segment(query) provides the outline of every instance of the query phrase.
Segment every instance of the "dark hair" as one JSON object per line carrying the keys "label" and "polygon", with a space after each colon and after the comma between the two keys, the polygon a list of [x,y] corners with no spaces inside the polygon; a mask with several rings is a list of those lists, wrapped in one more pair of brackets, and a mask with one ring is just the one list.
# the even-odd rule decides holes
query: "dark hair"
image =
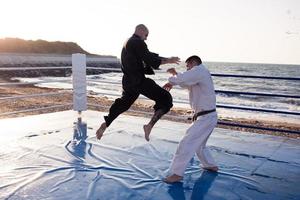
{"label": "dark hair", "polygon": [[201,58],[195,55],[192,56],[188,57],[190,58],[187,58],[185,62],[188,63],[186,62],[190,62],[194,61],[198,64],[200,64],[198,65],[202,64],[202,62]]}

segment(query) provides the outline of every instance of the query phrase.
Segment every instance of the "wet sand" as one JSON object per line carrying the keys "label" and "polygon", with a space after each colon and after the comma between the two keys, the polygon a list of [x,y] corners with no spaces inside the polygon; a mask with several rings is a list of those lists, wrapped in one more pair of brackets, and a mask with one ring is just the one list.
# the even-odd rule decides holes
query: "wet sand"
{"label": "wet sand", "polygon": [[[33,111],[9,115],[1,115],[2,113],[11,112],[28,109],[43,108],[41,107],[72,103],[72,95],[71,91],[59,89],[42,88],[31,85],[20,86],[14,86],[8,87],[0,86],[0,97],[5,97],[29,94],[36,94],[57,92],[61,92],[61,95],[30,98],[13,100],[1,100],[0,115],[0,119],[30,115],[68,110],[72,109],[72,106],[66,106],[59,108],[53,108],[45,110]],[[226,122],[239,123],[247,125],[261,126],[265,127],[300,131],[300,124],[290,123],[283,123],[249,119],[233,118],[225,118],[219,115],[219,120]],[[228,129],[266,134],[290,137],[291,138],[300,138],[300,135],[278,132],[236,127],[221,125],[217,126]],[[104,97],[88,97],[88,103],[106,106],[106,108],[101,108],[93,106],[89,106],[89,109],[100,111],[107,112],[109,107],[113,102]],[[130,108],[139,111],[144,111],[148,112],[147,116],[151,117],[153,110],[151,104],[142,101],[138,101]],[[167,115],[176,116],[188,116],[191,112],[190,110],[182,108],[173,108]],[[164,116],[163,119],[187,123],[192,123],[188,120],[176,119],[172,117]],[[139,116],[146,116],[142,113],[135,113],[128,111],[123,114]],[[1,78],[0,82],[6,82],[10,80]],[[99,119],[99,123],[104,119]]]}

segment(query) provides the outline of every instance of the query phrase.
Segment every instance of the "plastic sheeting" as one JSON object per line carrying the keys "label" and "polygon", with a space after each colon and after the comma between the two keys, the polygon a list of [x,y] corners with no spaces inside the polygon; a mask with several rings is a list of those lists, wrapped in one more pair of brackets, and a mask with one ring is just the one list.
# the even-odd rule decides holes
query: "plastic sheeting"
{"label": "plastic sheeting", "polygon": [[[76,113],[69,111],[56,113],[39,115],[20,118],[0,120],[1,131],[0,136],[0,199],[147,199],[179,200],[186,199],[300,199],[299,185],[300,179],[300,140],[234,131],[216,128],[208,142],[215,160],[219,163],[220,171],[216,173],[207,172],[199,168],[199,160],[195,157],[191,160],[182,182],[170,185],[161,181],[167,174],[172,157],[175,152],[178,142],[189,125],[162,120],[157,123],[150,137],[150,142],[145,142],[142,127],[149,119],[122,115],[109,127],[101,141],[97,141],[94,134],[104,114],[99,112],[91,111],[85,112],[83,119],[87,121],[88,129],[88,136],[87,140],[71,141],[73,134],[72,123]],[[20,126],[12,126],[16,123]]]}

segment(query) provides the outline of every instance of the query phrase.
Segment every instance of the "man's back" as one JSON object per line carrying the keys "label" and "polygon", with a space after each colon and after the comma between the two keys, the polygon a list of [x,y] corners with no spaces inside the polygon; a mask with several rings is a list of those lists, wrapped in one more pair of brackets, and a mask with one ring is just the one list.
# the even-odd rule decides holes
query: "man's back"
{"label": "man's back", "polygon": [[145,74],[144,63],[154,68],[158,68],[161,63],[161,59],[159,58],[157,54],[151,53],[148,49],[146,43],[138,36],[134,34],[132,37],[130,37],[124,45],[122,50],[121,57],[122,66],[122,70],[124,74],[123,79],[123,86],[125,89],[128,88],[139,87],[145,78]]}
{"label": "man's back", "polygon": [[128,39],[124,45],[122,50],[121,57],[122,66],[122,70],[124,74],[132,73],[136,73],[138,72],[143,75],[143,65],[142,60],[138,54],[139,51],[142,51],[143,46],[146,46],[142,43],[144,43],[138,36],[134,35]]}
{"label": "man's back", "polygon": [[132,37],[127,40],[123,47],[121,55],[122,69],[123,74],[124,72],[123,81],[123,86],[125,89],[135,87],[141,84],[141,83],[145,77],[143,73],[143,64],[137,53],[139,47],[139,43],[143,43],[143,41],[137,36],[133,35]]}

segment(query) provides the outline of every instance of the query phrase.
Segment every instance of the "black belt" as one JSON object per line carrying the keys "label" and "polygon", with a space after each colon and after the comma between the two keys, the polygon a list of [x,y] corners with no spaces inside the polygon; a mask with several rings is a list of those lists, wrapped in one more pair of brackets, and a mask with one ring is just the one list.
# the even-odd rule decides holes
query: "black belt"
{"label": "black belt", "polygon": [[194,114],[193,117],[189,117],[188,120],[196,121],[199,116],[205,115],[209,113],[214,112],[217,110],[215,109],[211,109],[213,110],[202,111]]}

